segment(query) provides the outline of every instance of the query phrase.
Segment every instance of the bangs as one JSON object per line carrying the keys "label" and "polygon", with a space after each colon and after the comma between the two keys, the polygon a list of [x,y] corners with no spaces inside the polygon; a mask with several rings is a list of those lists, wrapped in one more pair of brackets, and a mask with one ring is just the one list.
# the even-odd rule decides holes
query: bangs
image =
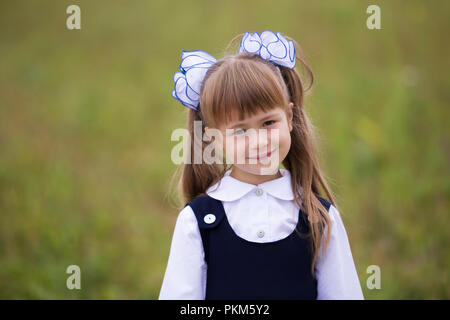
{"label": "bangs", "polygon": [[210,75],[206,74],[204,85],[202,89],[200,107],[206,121],[211,125],[215,127],[222,125],[226,125],[232,121],[240,121],[261,111],[268,111],[278,107],[284,107],[287,103],[286,89],[281,74],[274,66],[251,54],[241,54],[236,56],[227,57],[223,59],[209,70]]}

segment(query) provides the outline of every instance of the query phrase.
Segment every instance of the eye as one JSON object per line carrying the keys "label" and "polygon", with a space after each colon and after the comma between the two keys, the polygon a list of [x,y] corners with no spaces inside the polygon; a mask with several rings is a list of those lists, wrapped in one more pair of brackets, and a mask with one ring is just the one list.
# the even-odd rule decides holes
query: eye
{"label": "eye", "polygon": [[264,124],[267,124],[269,126],[276,122],[275,120],[267,120],[269,121],[265,121]]}
{"label": "eye", "polygon": [[245,130],[243,129],[236,129],[233,133],[233,135],[239,135],[245,133]]}

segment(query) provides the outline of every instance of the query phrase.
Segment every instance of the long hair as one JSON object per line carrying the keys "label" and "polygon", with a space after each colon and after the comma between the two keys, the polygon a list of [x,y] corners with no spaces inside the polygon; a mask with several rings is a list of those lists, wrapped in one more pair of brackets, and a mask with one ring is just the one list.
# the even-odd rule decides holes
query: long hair
{"label": "long hair", "polygon": [[[285,38],[294,41],[297,54],[296,58],[310,79],[309,86],[305,88],[298,70],[275,65],[266,61],[257,55],[244,52],[234,55],[227,55],[210,67],[205,76],[200,91],[200,102],[197,111],[188,109],[187,126],[191,138],[190,163],[186,163],[181,166],[181,178],[178,170],[174,176],[179,182],[178,187],[183,205],[200,196],[206,194],[206,190],[220,180],[228,169],[225,161],[220,164],[193,164],[194,147],[203,151],[208,143],[202,139],[194,139],[194,121],[202,121],[202,135],[206,126],[217,128],[221,124],[227,124],[231,119],[232,111],[237,111],[241,120],[247,116],[256,114],[260,110],[267,111],[279,106],[287,106],[291,101],[294,105],[293,112],[290,150],[281,164],[291,173],[291,183],[295,202],[308,217],[310,242],[313,255],[311,273],[315,276],[314,269],[325,230],[328,229],[323,253],[326,249],[330,240],[331,222],[327,211],[315,195],[325,197],[336,207],[335,200],[321,172],[315,150],[315,137],[311,123],[304,109],[304,97],[306,92],[311,89],[314,79],[311,69],[301,56],[301,49],[297,42],[289,37]],[[225,53],[235,40],[244,34],[239,34],[231,40],[226,49]]]}

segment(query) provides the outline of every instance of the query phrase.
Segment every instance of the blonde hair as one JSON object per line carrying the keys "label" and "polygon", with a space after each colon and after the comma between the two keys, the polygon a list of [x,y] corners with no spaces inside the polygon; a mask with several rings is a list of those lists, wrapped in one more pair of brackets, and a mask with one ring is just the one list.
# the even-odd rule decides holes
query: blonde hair
{"label": "blonde hair", "polygon": [[[297,55],[296,59],[304,69],[311,79],[309,86],[304,88],[303,82],[297,70],[275,65],[264,60],[258,55],[244,52],[234,55],[229,55],[219,60],[207,71],[200,90],[200,102],[197,111],[188,109],[187,127],[191,137],[190,163],[186,163],[181,166],[181,178],[178,169],[173,179],[179,181],[178,188],[183,205],[202,195],[206,195],[206,190],[220,180],[228,169],[225,160],[223,165],[217,164],[194,164],[193,157],[195,144],[201,143],[201,151],[207,146],[207,142],[194,140],[194,121],[201,121],[203,133],[205,126],[217,128],[220,124],[227,124],[231,119],[232,111],[237,111],[241,120],[262,110],[267,111],[279,106],[288,106],[290,101],[294,104],[292,121],[293,129],[291,133],[291,147],[286,157],[282,162],[283,166],[291,173],[291,182],[294,193],[294,200],[308,217],[313,258],[310,272],[315,276],[314,269],[325,228],[328,229],[323,253],[326,249],[330,240],[331,221],[327,211],[315,195],[322,196],[321,187],[330,201],[336,208],[334,197],[321,172],[316,156],[314,135],[311,124],[304,110],[304,95],[312,86],[314,77],[310,68],[300,55],[301,49],[297,42],[289,37],[285,37],[295,43]],[[231,40],[226,49],[225,53],[237,38],[244,34],[239,34]]]}

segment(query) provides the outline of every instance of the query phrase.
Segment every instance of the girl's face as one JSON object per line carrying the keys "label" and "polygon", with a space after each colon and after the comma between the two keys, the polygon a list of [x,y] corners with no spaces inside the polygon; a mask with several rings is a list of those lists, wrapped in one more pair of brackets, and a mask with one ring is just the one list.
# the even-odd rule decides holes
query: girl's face
{"label": "girl's face", "polygon": [[[288,153],[291,145],[292,117],[293,103],[289,103],[287,111],[280,107],[277,107],[269,111],[260,111],[256,114],[241,121],[237,120],[238,116],[233,117],[233,121],[224,126],[217,128],[221,134],[219,135],[214,135],[214,142],[219,144],[218,148],[224,151],[227,158],[227,163],[232,163],[234,167],[246,174],[255,175],[272,175],[277,173],[279,168],[279,164],[284,160]],[[208,127],[205,127],[205,132],[210,136]]]}

